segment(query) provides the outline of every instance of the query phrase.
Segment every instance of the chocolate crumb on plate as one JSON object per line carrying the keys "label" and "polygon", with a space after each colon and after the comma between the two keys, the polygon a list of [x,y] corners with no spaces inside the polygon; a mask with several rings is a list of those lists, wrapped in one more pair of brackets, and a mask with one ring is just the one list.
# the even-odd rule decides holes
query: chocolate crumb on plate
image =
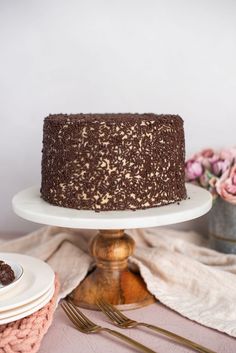
{"label": "chocolate crumb on plate", "polygon": [[13,282],[15,278],[15,274],[10,265],[6,264],[5,262],[0,260],[0,283],[3,285],[7,285]]}

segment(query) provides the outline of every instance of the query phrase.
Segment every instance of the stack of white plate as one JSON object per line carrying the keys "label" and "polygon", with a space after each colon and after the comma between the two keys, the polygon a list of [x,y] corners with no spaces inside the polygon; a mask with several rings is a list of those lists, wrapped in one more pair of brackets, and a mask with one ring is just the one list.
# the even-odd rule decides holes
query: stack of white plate
{"label": "stack of white plate", "polygon": [[25,317],[35,312],[40,309],[49,302],[53,295],[54,291],[54,278],[55,276],[53,271],[49,265],[39,259],[24,255],[12,253],[0,253],[0,260],[2,260],[11,266],[15,274],[15,279],[11,284],[4,286],[0,284],[0,325],[8,323]]}

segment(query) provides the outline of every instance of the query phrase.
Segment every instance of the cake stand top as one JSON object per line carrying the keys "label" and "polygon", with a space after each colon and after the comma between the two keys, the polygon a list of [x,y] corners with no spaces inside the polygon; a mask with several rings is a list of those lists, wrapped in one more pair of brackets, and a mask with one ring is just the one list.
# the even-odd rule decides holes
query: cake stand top
{"label": "cake stand top", "polygon": [[38,186],[31,187],[22,191],[15,195],[12,202],[15,213],[19,216],[30,221],[43,224],[72,228],[89,229],[121,229],[142,228],[160,226],[172,224],[187,221],[201,216],[209,211],[212,205],[212,198],[210,193],[202,188],[191,184],[186,184],[188,199],[182,201],[178,204],[172,204],[160,207],[151,208],[143,210],[131,211],[103,211],[98,213],[93,211],[71,209],[52,205],[44,201],[40,196],[40,190]]}

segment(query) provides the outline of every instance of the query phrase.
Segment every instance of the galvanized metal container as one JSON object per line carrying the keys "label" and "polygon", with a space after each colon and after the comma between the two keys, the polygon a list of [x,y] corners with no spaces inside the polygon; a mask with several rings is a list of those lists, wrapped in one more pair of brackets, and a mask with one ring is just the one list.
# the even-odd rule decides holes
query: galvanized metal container
{"label": "galvanized metal container", "polygon": [[209,231],[210,241],[211,247],[218,251],[226,253],[236,254],[236,206],[230,203],[223,200],[222,198],[218,197],[213,206],[209,214]]}

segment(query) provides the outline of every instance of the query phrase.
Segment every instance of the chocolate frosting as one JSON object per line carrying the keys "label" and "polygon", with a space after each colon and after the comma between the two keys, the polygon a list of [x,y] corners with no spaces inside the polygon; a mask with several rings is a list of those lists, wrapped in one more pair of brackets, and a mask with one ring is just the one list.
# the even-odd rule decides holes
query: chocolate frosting
{"label": "chocolate frosting", "polygon": [[43,199],[52,204],[70,208],[100,211],[107,210],[135,210],[164,205],[186,199],[186,192],[184,178],[185,143],[184,139],[183,120],[177,115],[133,114],[121,114],[78,114],[68,115],[64,114],[50,115],[44,120],[43,139],[42,172],[41,194]]}

